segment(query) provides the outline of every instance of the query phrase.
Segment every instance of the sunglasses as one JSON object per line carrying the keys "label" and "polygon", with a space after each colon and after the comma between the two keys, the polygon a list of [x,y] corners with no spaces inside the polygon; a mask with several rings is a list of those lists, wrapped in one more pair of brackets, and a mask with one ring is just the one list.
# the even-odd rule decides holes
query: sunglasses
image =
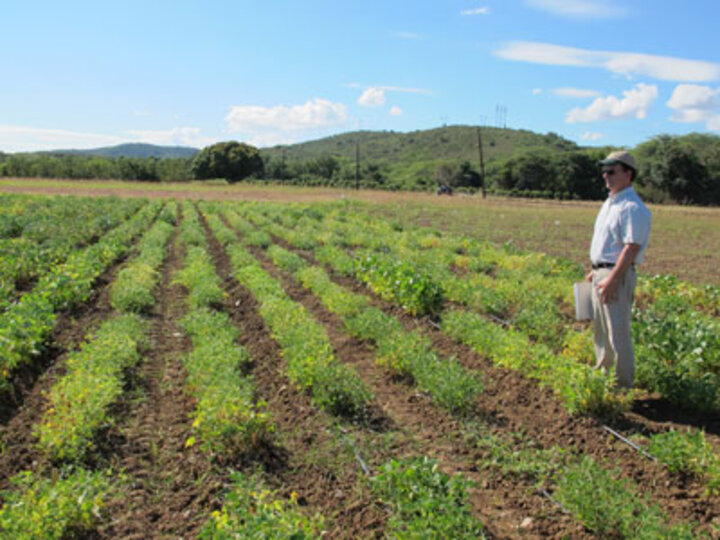
{"label": "sunglasses", "polygon": [[614,169],[602,169],[602,174],[607,174],[605,175],[611,176],[617,173],[618,172]]}

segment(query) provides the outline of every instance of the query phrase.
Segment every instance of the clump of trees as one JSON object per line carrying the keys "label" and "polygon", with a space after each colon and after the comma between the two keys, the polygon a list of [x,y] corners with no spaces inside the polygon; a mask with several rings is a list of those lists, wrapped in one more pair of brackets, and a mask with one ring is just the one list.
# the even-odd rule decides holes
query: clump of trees
{"label": "clump of trees", "polygon": [[194,158],[191,165],[192,176],[196,179],[224,178],[231,183],[237,182],[251,176],[262,177],[264,164],[257,148],[247,144],[234,141],[213,144],[201,150]]}
{"label": "clump of trees", "polygon": [[588,200],[605,198],[607,192],[600,176],[597,162],[607,154],[607,150],[577,150],[556,152],[548,149],[538,149],[515,156],[501,162],[492,163],[488,168],[488,178],[491,191],[507,195],[563,199],[583,199]]}
{"label": "clump of trees", "polygon": [[35,153],[0,154],[0,176],[26,178],[38,177],[43,178],[87,179],[113,179],[143,181],[182,181],[191,179],[189,160],[184,158],[138,158],[122,157],[114,158],[99,156]]}
{"label": "clump of trees", "polygon": [[639,181],[646,191],[648,196],[656,202],[675,202],[683,204],[710,205],[720,205],[720,137],[713,135],[695,133],[682,137],[674,137],[667,135],[658,136],[638,146],[635,152],[639,168]]}

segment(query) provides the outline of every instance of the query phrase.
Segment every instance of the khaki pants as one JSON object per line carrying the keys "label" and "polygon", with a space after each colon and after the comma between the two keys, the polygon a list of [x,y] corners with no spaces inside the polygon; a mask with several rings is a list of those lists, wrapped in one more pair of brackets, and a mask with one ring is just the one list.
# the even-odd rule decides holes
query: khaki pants
{"label": "khaki pants", "polygon": [[613,269],[594,269],[592,283],[593,319],[594,341],[597,364],[595,369],[601,369],[607,374],[614,364],[618,387],[633,388],[635,367],[634,362],[634,354],[631,336],[631,311],[636,283],[636,272],[634,266],[628,269],[617,291],[617,298],[609,304],[602,303],[598,295],[597,284],[608,276]]}

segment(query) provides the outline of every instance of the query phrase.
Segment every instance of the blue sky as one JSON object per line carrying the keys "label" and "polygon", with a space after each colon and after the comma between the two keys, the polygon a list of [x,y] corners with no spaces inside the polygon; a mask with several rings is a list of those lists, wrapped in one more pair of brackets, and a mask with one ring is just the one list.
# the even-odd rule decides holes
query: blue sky
{"label": "blue sky", "polygon": [[716,0],[413,0],[348,2],[343,0],[65,1],[3,0],[0,39],[0,151],[11,152],[105,146],[128,142],[201,147],[222,140],[240,140],[259,146],[299,142],[359,129],[409,131],[459,124],[479,124],[557,133],[582,145],[633,146],[661,133],[720,132],[720,41],[717,37],[720,5]]}

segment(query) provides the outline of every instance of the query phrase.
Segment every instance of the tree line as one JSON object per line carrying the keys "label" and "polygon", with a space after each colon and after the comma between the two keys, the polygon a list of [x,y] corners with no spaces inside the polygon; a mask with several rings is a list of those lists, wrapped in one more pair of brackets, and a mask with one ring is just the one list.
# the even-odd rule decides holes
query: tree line
{"label": "tree line", "polygon": [[[38,154],[0,154],[0,176],[84,179],[114,179],[144,181],[183,181],[221,178],[231,182],[251,180],[313,186],[355,187],[394,190],[435,190],[440,184],[473,193],[484,185],[487,192],[511,196],[590,200],[604,199],[607,193],[596,163],[613,148],[542,148],[516,151],[511,156],[487,162],[484,179],[477,165],[464,161],[446,159],[393,162],[363,161],[329,155],[305,159],[286,160],[283,156],[263,156],[261,151],[247,144],[231,141],[207,146],[192,158],[112,158],[95,156]],[[683,136],[660,135],[643,143],[632,150],[639,164],[636,188],[649,202],[706,205],[720,205],[720,137],[707,134],[691,134]]]}

